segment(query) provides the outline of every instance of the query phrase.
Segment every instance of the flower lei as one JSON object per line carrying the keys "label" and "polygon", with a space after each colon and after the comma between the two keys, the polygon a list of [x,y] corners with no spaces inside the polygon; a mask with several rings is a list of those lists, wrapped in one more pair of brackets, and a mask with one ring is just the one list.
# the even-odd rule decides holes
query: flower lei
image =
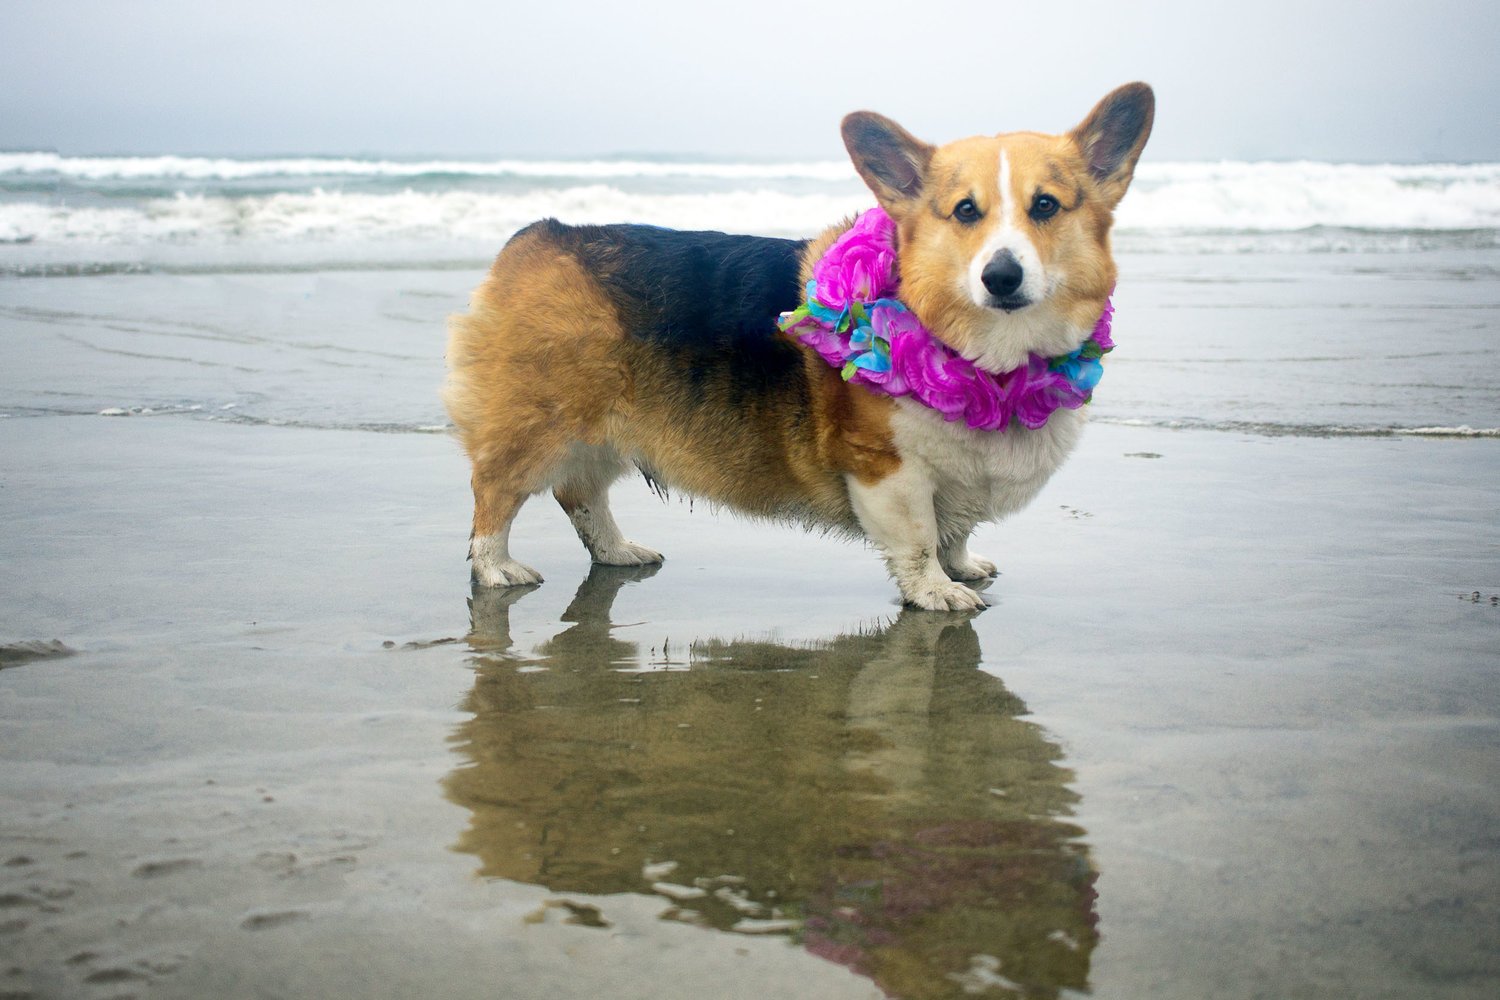
{"label": "flower lei", "polygon": [[1102,357],[1114,347],[1111,335],[1113,308],[1108,300],[1091,336],[1075,352],[1051,359],[1032,354],[1024,366],[999,374],[982,370],[934,337],[896,297],[899,286],[895,245],[896,225],[882,208],[868,210],[821,256],[807,285],[805,305],[779,316],[778,327],[816,350],[831,365],[840,369],[843,380],[892,397],[910,396],[941,413],[948,422],[961,418],[975,430],[1005,430],[1014,418],[1030,429],[1041,428],[1059,407],[1075,409],[1089,402],[1102,374]]}

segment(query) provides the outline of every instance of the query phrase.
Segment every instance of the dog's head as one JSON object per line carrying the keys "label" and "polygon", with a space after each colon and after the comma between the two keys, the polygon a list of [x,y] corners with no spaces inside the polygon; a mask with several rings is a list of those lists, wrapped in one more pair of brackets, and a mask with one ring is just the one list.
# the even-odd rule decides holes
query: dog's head
{"label": "dog's head", "polygon": [[1131,83],[1108,94],[1075,129],[1060,135],[1020,132],[964,139],[937,148],[915,138],[896,123],[873,112],[856,112],[843,119],[842,136],[858,171],[898,226],[901,297],[932,332],[985,369],[1002,372],[1021,365],[1029,352],[1051,357],[1073,351],[1091,334],[1117,276],[1108,242],[1113,210],[1125,193],[1154,121],[1154,94],[1145,83]]}

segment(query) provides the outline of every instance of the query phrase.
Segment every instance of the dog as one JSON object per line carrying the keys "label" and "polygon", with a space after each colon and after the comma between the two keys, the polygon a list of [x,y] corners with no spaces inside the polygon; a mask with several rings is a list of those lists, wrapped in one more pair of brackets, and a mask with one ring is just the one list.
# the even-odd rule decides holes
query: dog
{"label": "dog", "polygon": [[[881,114],[855,111],[841,122],[843,143],[879,206],[806,242],[632,225],[570,226],[548,219],[523,228],[504,246],[464,314],[451,319],[444,403],[471,462],[474,509],[470,553],[474,583],[491,588],[538,584],[542,576],[510,555],[510,526],[525,499],[550,488],[595,562],[608,565],[658,564],[662,554],[625,538],[609,510],[608,489],[633,466],[653,484],[678,489],[748,515],[798,523],[868,539],[881,552],[906,604],[929,610],[979,610],[986,604],[970,584],[996,576],[996,565],[967,549],[973,529],[1026,506],[1074,448],[1084,423],[1082,382],[1064,387],[1075,394],[1043,417],[1005,410],[960,419],[943,408],[974,384],[1003,403],[1020,371],[1045,379],[1098,343],[1117,275],[1109,242],[1114,209],[1126,192],[1154,121],[1154,93],[1135,82],[1109,93],[1074,129],[1055,135],[1021,131],[930,146]],[[888,251],[893,297],[840,304],[826,256],[847,262],[866,228],[877,256]],[[930,402],[904,391],[926,372],[968,380]],[[892,345],[908,326],[923,332],[924,369]],[[858,265],[851,272],[868,300],[881,283]],[[879,369],[896,362],[909,365],[905,381]],[[851,342],[870,349],[838,365]]]}

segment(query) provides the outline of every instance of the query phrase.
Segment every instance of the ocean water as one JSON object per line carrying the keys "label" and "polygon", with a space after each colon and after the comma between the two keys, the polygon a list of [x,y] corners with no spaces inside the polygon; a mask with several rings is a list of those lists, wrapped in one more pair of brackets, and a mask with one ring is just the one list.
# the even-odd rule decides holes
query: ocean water
{"label": "ocean water", "polygon": [[[433,264],[486,256],[518,227],[547,214],[571,223],[629,221],[780,236],[804,236],[871,202],[848,162],[693,162],[682,160],[494,161],[321,158],[71,157],[48,153],[0,153],[0,273],[24,274],[58,269],[173,268],[288,265]],[[1500,247],[1500,164],[1395,166],[1316,163],[1147,163],[1117,215],[1117,239],[1125,252],[1382,251]]]}
{"label": "ocean water", "polygon": [[[459,308],[497,249],[517,228],[545,215],[576,223],[621,221],[798,237],[873,203],[846,162],[720,162],[636,158],[582,161],[341,158],[86,157],[0,152],[0,316],[58,340],[27,373],[1,381],[0,413],[188,411],[223,419],[425,430],[444,425],[431,384],[441,378],[442,317]],[[1244,430],[1260,434],[1500,434],[1500,374],[1484,362],[1500,336],[1500,164],[1146,163],[1116,216],[1115,247],[1121,262],[1116,350],[1092,412],[1101,421]],[[370,397],[340,364],[353,364],[410,390]],[[148,378],[120,379],[129,356],[183,358]],[[102,289],[51,282],[89,274],[120,279]],[[179,278],[168,297],[144,293],[144,277]],[[107,358],[99,386],[80,385],[76,374]],[[212,378],[213,365],[229,365],[234,379]]]}

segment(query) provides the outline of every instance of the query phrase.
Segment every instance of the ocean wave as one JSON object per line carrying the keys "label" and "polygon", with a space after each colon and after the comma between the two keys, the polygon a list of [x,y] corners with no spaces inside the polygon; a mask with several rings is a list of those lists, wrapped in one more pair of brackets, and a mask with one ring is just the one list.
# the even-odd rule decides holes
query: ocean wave
{"label": "ocean wave", "polygon": [[264,178],[372,177],[402,179],[425,177],[523,178],[588,180],[698,178],[733,181],[795,180],[852,181],[857,177],[848,161],[823,161],[752,163],[626,159],[574,160],[462,160],[446,159],[404,160],[320,157],[247,159],[176,156],[68,156],[44,152],[0,153],[0,174],[35,175],[91,181],[180,179],[203,180],[241,180]]}
{"label": "ocean wave", "polygon": [[[574,223],[639,222],[684,229],[712,229],[786,236],[809,235],[873,202],[846,163],[728,164],[633,161],[533,161],[245,160],[172,157],[65,157],[42,153],[0,153],[0,251],[21,252],[30,246],[215,243],[501,240],[530,221],[550,216]],[[1433,233],[1440,245],[1493,246],[1500,242],[1500,164],[1394,166],[1228,162],[1144,164],[1117,215],[1117,232],[1197,252],[1231,252],[1256,245],[1245,236],[1292,234],[1288,248],[1410,250],[1433,244]],[[276,173],[288,180],[253,190],[188,182],[188,177],[239,178]],[[504,184],[430,182],[431,171],[442,169],[458,176],[511,176]],[[65,190],[48,191],[35,180],[48,170],[77,182]],[[381,185],[339,184],[339,174],[386,177]],[[125,193],[99,178],[127,178],[141,182]],[[406,183],[422,171],[429,181]]]}
{"label": "ocean wave", "polygon": [[234,198],[182,194],[124,206],[55,204],[32,201],[0,204],[0,242],[18,244],[374,240],[501,240],[531,221],[550,216],[569,223],[638,222],[685,229],[707,228],[781,235],[808,234],[868,206],[869,198],[858,195],[798,195],[762,189],[712,194],[637,195],[604,184],[506,194],[461,191],[372,194],[325,190]]}
{"label": "ocean wave", "polygon": [[1121,229],[1206,229],[1245,232],[1298,230],[1313,227],[1389,230],[1473,230],[1500,227],[1500,164],[1457,165],[1371,166],[1311,162],[1277,163],[1220,163],[1143,164],[1116,218]]}

